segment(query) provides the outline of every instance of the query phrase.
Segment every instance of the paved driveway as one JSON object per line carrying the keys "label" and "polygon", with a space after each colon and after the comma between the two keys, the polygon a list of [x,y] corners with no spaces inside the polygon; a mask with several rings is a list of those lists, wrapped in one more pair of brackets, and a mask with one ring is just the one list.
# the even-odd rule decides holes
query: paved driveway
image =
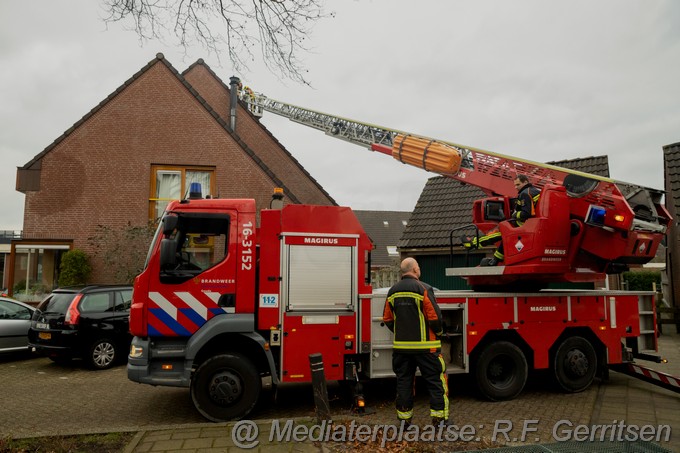
{"label": "paved driveway", "polygon": [[[1,405],[0,410],[0,436],[20,437],[78,433],[147,430],[163,427],[207,422],[194,408],[187,389],[156,387],[134,383],[128,380],[125,365],[102,371],[90,371],[77,361],[67,366],[56,364],[45,358],[36,358],[8,360],[0,358]],[[535,379],[519,398],[511,402],[491,403],[478,400],[468,389],[470,385],[466,376],[455,376],[450,379],[453,418],[459,423],[473,421],[490,434],[495,420],[541,420],[540,429],[548,433],[556,420],[568,418],[576,424],[588,423],[597,394],[597,386],[592,386],[588,391],[574,395],[559,394],[541,384],[541,377]],[[280,387],[275,399],[271,392],[249,418],[255,419],[285,418],[314,415],[313,396],[309,385],[294,384]],[[364,390],[373,413],[365,420],[377,423],[393,423],[395,418],[393,406],[394,380],[379,380],[365,386]],[[344,391],[340,386],[329,383],[332,412],[339,414],[349,414],[348,399],[343,398]],[[416,421],[425,423],[429,417],[428,403],[425,389],[417,388]]]}
{"label": "paved driveway", "polygon": [[104,431],[134,430],[155,425],[203,422],[203,418],[195,411],[187,391],[182,389],[153,387],[133,383],[127,379],[126,367],[122,365],[103,371],[92,371],[86,368],[83,363],[76,361],[69,365],[58,365],[46,358],[14,359],[0,358],[0,401],[0,436],[11,435],[15,437],[36,436]]}
{"label": "paved driveway", "polygon": [[[58,365],[45,358],[27,358],[9,359],[0,357],[0,436],[23,437],[93,432],[138,431],[198,424],[210,426],[194,409],[188,389],[157,387],[134,383],[128,380],[125,365],[102,371],[90,371],[77,361],[68,366]],[[576,394],[563,394],[553,390],[545,373],[533,375],[523,393],[513,401],[490,403],[479,399],[469,390],[472,386],[467,376],[449,376],[452,417],[457,424],[473,424],[478,434],[488,438],[493,434],[494,426],[504,430],[513,424],[507,440],[519,439],[524,422],[531,429],[529,443],[553,442],[553,428],[563,419],[573,425],[611,424],[615,420],[625,419],[628,423],[647,424],[669,424],[673,431],[671,446],[679,449],[680,416],[677,411],[679,395],[613,372],[611,382],[601,384],[597,382],[584,392]],[[315,416],[311,385],[280,385],[275,401],[270,392],[249,419],[283,419]],[[363,389],[373,414],[356,420],[360,423],[392,424],[396,420],[393,406],[394,380],[386,379],[367,383]],[[662,352],[672,361],[667,365],[657,365],[670,374],[680,375],[680,335],[662,336]],[[349,414],[348,399],[342,397],[343,391],[337,384],[329,383],[332,414]],[[425,390],[418,386],[414,422],[423,425],[429,421],[428,403]]]}

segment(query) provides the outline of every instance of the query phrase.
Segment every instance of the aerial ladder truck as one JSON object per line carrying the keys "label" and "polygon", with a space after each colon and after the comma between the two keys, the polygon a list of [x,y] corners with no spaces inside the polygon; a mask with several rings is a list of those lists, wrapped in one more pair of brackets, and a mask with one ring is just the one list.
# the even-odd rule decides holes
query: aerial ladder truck
{"label": "aerial ladder truck", "polygon": [[[270,208],[257,211],[254,199],[191,198],[169,202],[151,245],[143,271],[135,278],[129,328],[133,336],[128,362],[128,376],[133,382],[188,388],[196,409],[209,420],[220,421],[243,418],[253,411],[265,381],[274,386],[312,381],[309,356],[322,354],[325,379],[352,382],[393,376],[391,364],[392,336],[382,321],[386,292],[370,287],[370,253],[374,245],[349,207],[284,204],[281,193],[274,194]],[[551,281],[596,281],[629,265],[646,263],[653,257],[670,219],[660,200],[660,191],[359,122],[290,105],[243,89],[239,94],[252,113],[273,112],[412,165],[481,187],[488,197],[473,204],[473,222],[482,231],[499,224],[506,247],[506,265],[495,268],[469,268],[463,274],[474,290],[436,292],[445,327],[441,349],[450,374],[472,374],[482,396],[495,401],[516,398],[525,386],[529,370],[548,370],[560,390],[577,393],[589,387],[596,375],[605,375],[609,369],[631,369],[635,358],[649,358],[658,350],[655,327],[654,293],[604,290],[535,290],[536,286]],[[512,181],[518,173],[526,174],[542,192],[536,215],[520,227],[502,229],[515,192]],[[671,387],[680,389],[680,380],[666,376]]]}
{"label": "aerial ladder truck", "polygon": [[[479,240],[479,232],[499,228],[506,243],[514,243],[506,254],[509,267],[446,269],[446,275],[465,277],[472,287],[494,290],[517,289],[527,291],[551,282],[596,282],[605,279],[607,274],[617,274],[627,270],[631,264],[641,265],[650,261],[655,255],[670,222],[670,215],[662,203],[663,191],[548,164],[535,162],[371,124],[317,111],[275,100],[247,87],[239,92],[239,97],[257,118],[267,111],[357,145],[388,155],[401,162],[473,185],[481,189],[489,198],[475,201],[472,209],[474,226]],[[508,223],[502,223],[510,212],[516,191],[513,181],[519,173],[530,177],[535,186],[544,190],[542,207],[525,227],[515,229]],[[680,379],[639,365],[630,363],[612,366],[618,371],[674,391],[680,392]],[[664,361],[656,356],[642,353],[641,358]]]}

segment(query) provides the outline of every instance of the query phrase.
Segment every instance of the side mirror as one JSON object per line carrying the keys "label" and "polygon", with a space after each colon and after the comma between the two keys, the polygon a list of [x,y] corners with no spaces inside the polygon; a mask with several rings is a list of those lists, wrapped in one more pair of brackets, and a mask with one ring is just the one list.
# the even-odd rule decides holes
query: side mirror
{"label": "side mirror", "polygon": [[163,230],[164,235],[168,236],[177,228],[179,217],[175,215],[167,215],[162,218]]}
{"label": "side mirror", "polygon": [[169,268],[173,268],[176,264],[176,259],[177,243],[176,239],[170,239],[164,238],[161,240],[160,251],[160,267],[164,270]]}

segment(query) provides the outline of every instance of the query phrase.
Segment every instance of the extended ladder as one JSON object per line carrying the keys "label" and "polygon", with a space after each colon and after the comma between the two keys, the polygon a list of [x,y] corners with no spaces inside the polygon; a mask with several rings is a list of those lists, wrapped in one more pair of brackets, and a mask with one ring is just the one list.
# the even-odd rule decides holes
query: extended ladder
{"label": "extended ladder", "polygon": [[245,86],[237,95],[247,105],[250,112],[259,117],[266,111],[279,115],[306,126],[322,131],[328,135],[389,155],[401,162],[456,179],[465,183],[475,185],[489,195],[515,197],[516,191],[513,182],[518,173],[530,176],[535,186],[541,188],[546,184],[564,185],[571,196],[583,199],[585,207],[591,204],[621,213],[631,213],[616,228],[623,230],[638,230],[664,234],[670,217],[661,202],[663,192],[633,184],[617,181],[607,177],[591,174],[543,163],[536,162],[421,136],[312,110],[272,99]]}
{"label": "extended ladder", "polygon": [[370,149],[375,144],[392,147],[394,136],[401,132],[374,125],[368,124],[337,116],[319,112],[271,99],[260,93],[256,93],[246,87],[239,94],[240,99],[248,104],[250,112],[259,117],[266,111],[280,115],[293,121],[322,131],[327,134]]}

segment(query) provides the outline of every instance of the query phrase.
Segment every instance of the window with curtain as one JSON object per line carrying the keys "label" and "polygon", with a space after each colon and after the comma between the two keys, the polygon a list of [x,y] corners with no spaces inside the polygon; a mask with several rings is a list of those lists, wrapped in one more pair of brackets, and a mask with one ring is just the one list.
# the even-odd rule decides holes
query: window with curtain
{"label": "window with curtain", "polygon": [[157,222],[161,217],[166,207],[170,201],[188,198],[191,183],[195,182],[200,183],[203,197],[213,196],[214,190],[214,168],[208,167],[181,167],[163,166],[153,165],[151,171],[151,191],[149,201],[149,212],[150,220]]}

